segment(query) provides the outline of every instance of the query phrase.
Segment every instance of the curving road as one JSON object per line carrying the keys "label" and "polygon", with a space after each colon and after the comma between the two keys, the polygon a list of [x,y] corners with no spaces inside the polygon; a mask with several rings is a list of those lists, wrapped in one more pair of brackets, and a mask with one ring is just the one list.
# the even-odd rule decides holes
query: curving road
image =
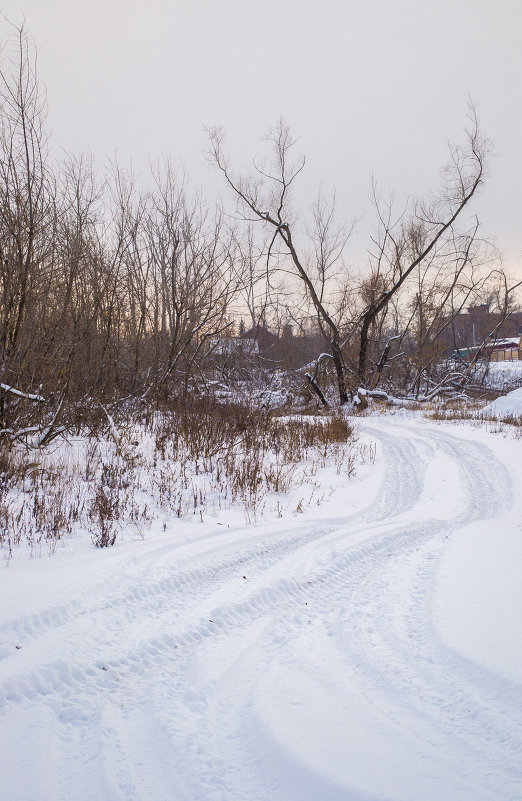
{"label": "curving road", "polygon": [[[357,514],[328,516],[328,504],[300,518],[200,538],[189,543],[163,539],[127,554],[113,554],[85,569],[58,602],[26,604],[23,614],[7,614],[0,628],[0,799],[7,801],[283,801],[465,801],[514,801],[522,798],[522,675],[502,673],[451,642],[446,570],[452,546],[477,531],[483,537],[522,518],[515,470],[499,449],[449,427],[404,420],[366,418],[360,427],[378,443],[383,477],[376,494]],[[50,581],[65,581],[55,570]]]}

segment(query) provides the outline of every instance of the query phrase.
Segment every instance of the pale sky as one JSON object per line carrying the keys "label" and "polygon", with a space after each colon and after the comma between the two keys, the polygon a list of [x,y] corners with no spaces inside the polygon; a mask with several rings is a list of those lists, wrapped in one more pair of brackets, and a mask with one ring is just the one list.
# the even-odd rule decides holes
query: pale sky
{"label": "pale sky", "polygon": [[54,145],[75,152],[90,149],[100,166],[117,151],[119,161],[144,171],[148,158],[167,153],[184,163],[193,184],[215,186],[216,178],[205,161],[206,126],[222,125],[228,132],[228,147],[240,165],[262,149],[262,136],[283,116],[307,157],[306,171],[298,188],[299,202],[310,204],[320,183],[336,189],[341,215],[362,218],[359,229],[366,241],[374,225],[368,192],[372,174],[383,189],[395,188],[399,195],[421,196],[436,186],[446,156],[448,140],[461,140],[469,97],[476,103],[484,131],[494,139],[496,154],[490,165],[488,181],[476,206],[484,235],[493,235],[506,255],[506,265],[522,274],[522,0],[359,0],[278,0],[254,3],[237,0],[169,0],[3,0],[3,15],[17,23],[25,13],[27,27],[39,49],[39,74],[48,91],[49,122]]}

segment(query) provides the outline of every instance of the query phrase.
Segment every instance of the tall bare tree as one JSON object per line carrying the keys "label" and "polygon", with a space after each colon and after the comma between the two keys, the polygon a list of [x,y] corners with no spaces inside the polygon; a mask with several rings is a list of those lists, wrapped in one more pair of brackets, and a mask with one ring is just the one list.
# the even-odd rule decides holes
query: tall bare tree
{"label": "tall bare tree", "polygon": [[255,219],[272,230],[268,253],[269,257],[275,255],[289,257],[296,275],[302,283],[311,302],[321,329],[329,343],[331,356],[335,368],[338,390],[341,403],[348,402],[346,367],[342,353],[340,325],[334,310],[330,293],[330,285],[335,279],[341,260],[343,249],[350,232],[335,224],[334,206],[320,197],[314,209],[314,225],[311,235],[314,253],[312,259],[307,251],[299,249],[294,232],[294,223],[291,205],[291,193],[296,179],[305,165],[304,157],[291,161],[295,141],[291,136],[287,125],[282,120],[270,135],[272,146],[272,162],[268,167],[255,165],[255,174],[247,176],[236,176],[231,169],[223,151],[223,131],[216,129],[210,132],[211,157],[224,176],[236,196],[245,219]]}
{"label": "tall bare tree", "polygon": [[[394,221],[392,208],[385,208],[376,200],[379,225],[371,258],[371,274],[359,286],[355,276],[346,276],[343,270],[343,253],[350,231],[335,224],[334,204],[319,200],[314,209],[309,248],[303,244],[290,201],[296,179],[304,167],[304,157],[292,162],[291,156],[295,143],[283,121],[271,134],[272,160],[267,168],[254,162],[254,171],[247,175],[235,175],[223,151],[223,131],[217,129],[210,132],[210,155],[234,193],[244,219],[256,221],[272,231],[270,251],[286,270],[290,263],[315,311],[320,328],[329,343],[329,355],[334,366],[339,400],[345,404],[358,385],[375,389],[393,352],[393,344],[404,340],[405,332],[387,330],[386,316],[389,308],[403,307],[415,297],[415,282],[418,287],[415,311],[406,327],[411,332],[415,320],[419,342],[435,341],[450,306],[458,296],[461,309],[466,295],[476,291],[472,269],[478,260],[477,221],[458,226],[482,182],[490,143],[481,133],[475,109],[471,107],[463,146],[451,146],[443,183],[432,200],[415,202]],[[432,319],[436,308],[438,322],[423,319],[429,307]],[[477,287],[485,279],[482,273],[477,279]]]}

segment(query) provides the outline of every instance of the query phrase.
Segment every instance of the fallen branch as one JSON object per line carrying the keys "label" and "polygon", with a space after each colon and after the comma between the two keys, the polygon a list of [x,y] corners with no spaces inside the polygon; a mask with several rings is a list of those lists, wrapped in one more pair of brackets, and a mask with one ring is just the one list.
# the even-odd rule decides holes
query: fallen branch
{"label": "fallen branch", "polygon": [[42,403],[46,402],[45,398],[37,394],[25,393],[15,388],[5,384],[0,383],[0,389],[11,394],[15,395],[15,396]]}

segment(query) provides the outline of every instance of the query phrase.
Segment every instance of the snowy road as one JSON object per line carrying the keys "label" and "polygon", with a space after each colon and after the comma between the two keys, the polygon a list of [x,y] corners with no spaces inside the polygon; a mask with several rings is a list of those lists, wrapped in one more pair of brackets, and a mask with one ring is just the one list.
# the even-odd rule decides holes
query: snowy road
{"label": "snowy road", "polygon": [[103,553],[92,550],[80,560],[67,550],[51,559],[15,563],[0,572],[0,797],[1,801],[369,801],[513,801],[522,799],[522,502],[518,471],[522,442],[463,428],[398,418],[366,418],[360,427],[378,443],[378,462],[371,479],[351,481],[326,504],[289,519],[182,540],[166,535]]}

